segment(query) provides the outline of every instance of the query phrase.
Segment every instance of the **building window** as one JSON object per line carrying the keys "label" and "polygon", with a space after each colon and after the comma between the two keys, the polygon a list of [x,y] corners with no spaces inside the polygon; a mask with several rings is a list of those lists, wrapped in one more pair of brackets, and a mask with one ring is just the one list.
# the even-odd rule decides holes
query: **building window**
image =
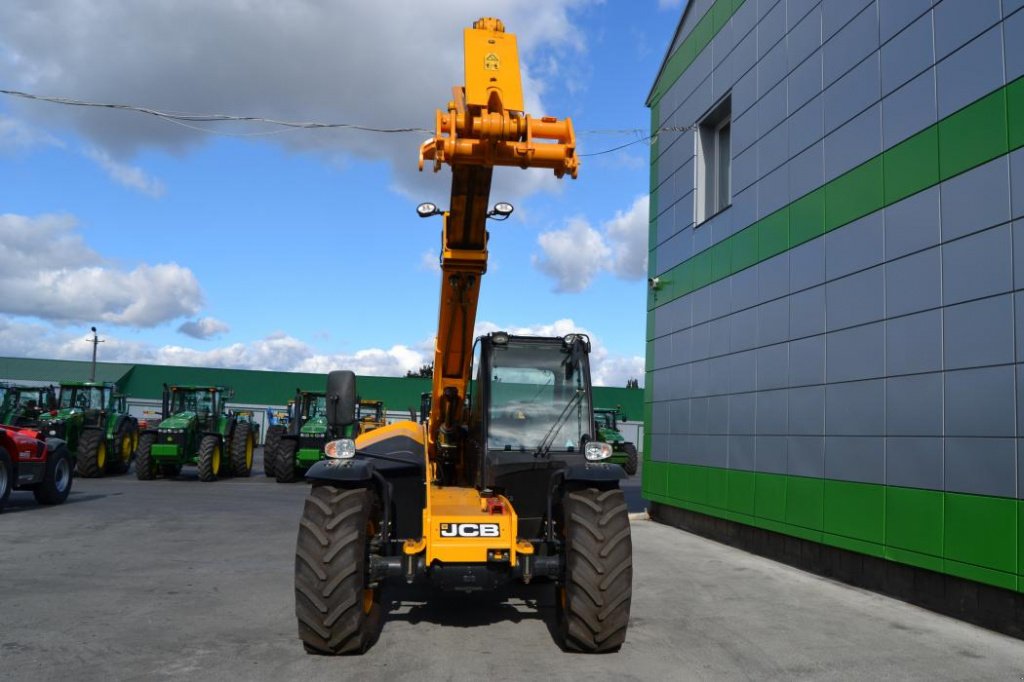
{"label": "building window", "polygon": [[700,224],[731,205],[731,95],[726,95],[699,123],[696,139],[696,181],[695,222]]}

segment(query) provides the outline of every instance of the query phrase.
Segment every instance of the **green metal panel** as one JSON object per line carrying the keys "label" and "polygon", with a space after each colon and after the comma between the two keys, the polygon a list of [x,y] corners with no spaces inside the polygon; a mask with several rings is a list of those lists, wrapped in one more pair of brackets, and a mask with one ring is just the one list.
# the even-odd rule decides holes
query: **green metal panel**
{"label": "green metal panel", "polygon": [[790,240],[790,248],[794,247],[823,235],[825,231],[825,225],[826,187],[821,187],[805,195],[791,204],[789,208]]}
{"label": "green metal panel", "polygon": [[792,525],[816,531],[820,531],[823,527],[823,520],[824,480],[815,478],[787,476],[786,514],[785,521]]}
{"label": "green metal panel", "polygon": [[1006,88],[1001,88],[949,116],[938,123],[939,139],[940,177],[945,180],[1004,154],[1008,153]]}
{"label": "green metal panel", "polygon": [[943,528],[944,522],[943,495],[941,491],[907,488],[888,486],[885,490],[885,545],[935,557],[943,557]]}
{"label": "green metal panel", "polygon": [[892,204],[938,183],[939,177],[938,127],[933,125],[918,133],[892,148],[884,157],[884,204]]}
{"label": "green metal panel", "polygon": [[758,472],[755,477],[754,515],[760,519],[767,519],[779,522],[785,522],[786,518],[787,476]]}
{"label": "green metal panel", "polygon": [[709,468],[707,471],[708,475],[707,482],[707,504],[712,507],[723,510],[728,509],[728,470],[720,468]]}
{"label": "green metal panel", "polygon": [[756,224],[743,230],[756,230],[758,245],[757,260],[762,261],[787,251],[790,247],[790,211],[788,206],[767,216]]}
{"label": "green metal panel", "polygon": [[754,517],[755,503],[755,488],[756,484],[754,472],[735,470],[728,470],[729,491],[728,504],[728,510]]}
{"label": "green metal panel", "polygon": [[824,532],[878,544],[883,544],[884,532],[884,487],[869,484],[830,480],[826,479],[824,491]]}
{"label": "green metal panel", "polygon": [[732,268],[737,272],[752,266],[758,262],[758,227],[756,224],[737,233],[729,239],[733,242],[732,248],[731,261]]}
{"label": "green metal panel", "polygon": [[850,223],[883,207],[883,182],[882,178],[883,160],[881,156],[876,156],[835,179],[825,185],[825,230],[829,231]]}
{"label": "green metal panel", "polygon": [[1018,79],[1007,86],[1006,90],[1007,100],[1007,114],[1009,145],[1010,150],[1014,150],[1024,146],[1024,79]]}
{"label": "green metal panel", "polygon": [[953,493],[945,493],[944,555],[945,559],[1010,573],[1017,573],[1018,502],[1011,499]]}

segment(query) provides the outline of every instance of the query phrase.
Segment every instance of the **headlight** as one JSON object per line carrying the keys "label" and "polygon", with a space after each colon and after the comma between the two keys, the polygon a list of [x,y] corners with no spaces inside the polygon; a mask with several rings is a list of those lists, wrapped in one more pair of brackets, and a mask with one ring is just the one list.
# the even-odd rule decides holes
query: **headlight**
{"label": "headlight", "polygon": [[344,438],[342,439],[334,440],[327,443],[324,448],[324,453],[328,458],[337,459],[349,459],[354,457],[356,451],[353,439]]}
{"label": "headlight", "polygon": [[585,447],[585,458],[589,461],[599,461],[609,458],[612,454],[612,448],[608,443],[593,441],[589,441]]}

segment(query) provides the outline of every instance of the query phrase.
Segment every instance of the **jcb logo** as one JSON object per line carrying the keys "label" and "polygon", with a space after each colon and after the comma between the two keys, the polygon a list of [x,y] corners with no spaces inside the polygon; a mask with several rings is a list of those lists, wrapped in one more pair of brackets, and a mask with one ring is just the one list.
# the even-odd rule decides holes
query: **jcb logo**
{"label": "jcb logo", "polygon": [[489,538],[500,537],[500,528],[499,524],[493,523],[442,523],[440,526],[440,537],[482,537]]}

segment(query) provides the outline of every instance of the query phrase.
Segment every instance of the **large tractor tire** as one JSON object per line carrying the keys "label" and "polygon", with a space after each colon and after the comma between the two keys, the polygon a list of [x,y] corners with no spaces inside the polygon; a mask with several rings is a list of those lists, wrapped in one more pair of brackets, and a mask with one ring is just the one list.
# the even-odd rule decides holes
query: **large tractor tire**
{"label": "large tractor tire", "polygon": [[230,446],[230,467],[232,476],[246,477],[250,476],[251,472],[255,447],[255,439],[251,425],[247,422],[238,422],[235,427]]}
{"label": "large tractor tire", "polygon": [[265,476],[269,478],[276,478],[276,470],[278,454],[281,438],[286,431],[285,427],[280,425],[273,425],[267,431],[265,442],[263,448],[263,464]]}
{"label": "large tractor tire", "polygon": [[13,464],[10,455],[4,447],[0,446],[0,512],[2,512],[9,498],[12,489],[14,485],[14,477]]}
{"label": "large tractor tire", "polygon": [[207,482],[215,481],[221,473],[222,468],[222,450],[220,438],[214,435],[208,435],[203,437],[200,443],[198,457],[198,463],[197,467],[200,481]]}
{"label": "large tractor tire", "polygon": [[133,433],[136,428],[131,421],[125,420],[117,431],[114,441],[115,451],[112,456],[108,457],[107,473],[118,475],[128,472],[134,448],[135,440],[135,434]]}
{"label": "large tractor tire", "polygon": [[72,486],[74,465],[73,466],[70,453],[65,445],[60,445],[49,452],[43,481],[34,486],[33,491],[36,501],[45,505],[55,505],[63,503],[69,495]]}
{"label": "large tractor tire", "polygon": [[630,527],[626,502],[621,490],[585,489],[567,492],[562,501],[566,568],[564,583],[557,588],[556,603],[560,636],[565,649],[589,653],[617,651],[624,641],[629,620],[632,584],[632,553]]}
{"label": "large tractor tire", "polygon": [[635,444],[628,442],[622,444],[622,449],[626,456],[626,460],[622,466],[626,474],[632,476],[636,474],[638,466],[638,455]]}
{"label": "large tractor tire", "polygon": [[138,480],[153,480],[156,476],[157,468],[151,454],[151,449],[155,439],[155,434],[151,433],[144,433],[139,438],[135,456],[135,460],[136,476]]}
{"label": "large tractor tire", "polygon": [[326,485],[314,486],[305,502],[298,535],[295,564],[295,594],[299,636],[307,652],[326,655],[362,654],[373,644],[380,630],[382,614],[378,591],[368,588],[369,547],[375,530],[376,518],[373,493],[366,489],[344,489]]}
{"label": "large tractor tire", "polygon": [[300,479],[295,463],[295,456],[299,442],[295,439],[291,438],[281,440],[277,450],[277,458],[275,464],[277,482],[282,483],[292,483]]}
{"label": "large tractor tire", "polygon": [[81,434],[78,440],[77,474],[86,478],[97,478],[103,476],[107,467],[108,455],[107,442],[103,431],[96,429],[86,429]]}

